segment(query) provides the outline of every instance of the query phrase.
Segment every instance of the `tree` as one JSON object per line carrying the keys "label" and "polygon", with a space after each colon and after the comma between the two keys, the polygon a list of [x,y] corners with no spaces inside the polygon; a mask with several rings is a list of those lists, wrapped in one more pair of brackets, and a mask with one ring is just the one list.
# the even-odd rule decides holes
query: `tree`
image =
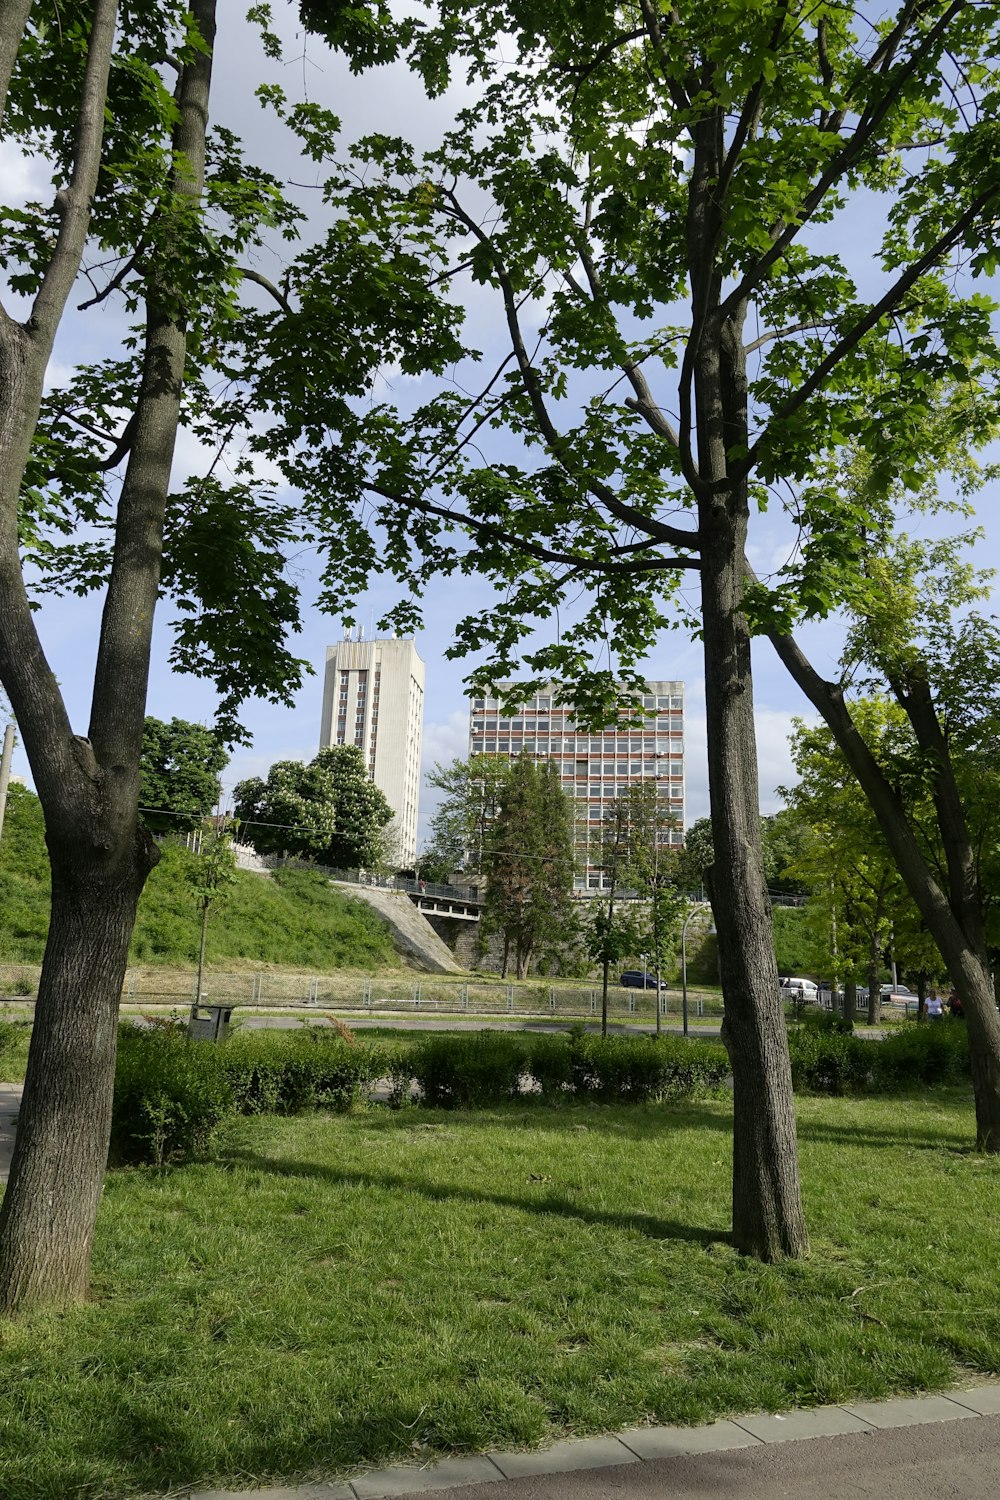
{"label": "tree", "polygon": [[475,873],[481,870],[489,830],[496,818],[503,792],[509,780],[511,763],[508,757],[475,754],[465,760],[455,759],[449,765],[436,764],[427,777],[427,784],[444,794],[430,819],[431,841],[422,859],[433,858],[445,872],[442,878],[458,867]]}
{"label": "tree", "polygon": [[210,911],[224,903],[231,888],[237,881],[236,857],[233,848],[233,826],[228,824],[224,827],[214,829],[198,855],[192,882],[201,919],[196,988],[196,996],[199,1004],[202,998],[206,942]]}
{"label": "tree", "polygon": [[234,813],[242,835],[260,853],[290,853],[342,869],[377,868],[383,863],[384,835],[394,814],[382,792],[368,776],[362,751],[357,746],[326,747],[308,764],[285,760],[272,765],[265,780],[256,777],[239,782],[234,790]]}
{"label": "tree", "polygon": [[526,977],[534,954],[543,945],[558,943],[572,926],[570,911],[574,869],[572,805],[561,788],[559,772],[551,762],[540,766],[525,755],[509,762],[509,773],[500,795],[495,818],[486,835],[484,869],[486,884],[481,922],[483,937],[498,934],[503,944],[502,973],[506,976],[512,955],[518,979]]}
{"label": "tree", "polygon": [[[493,663],[477,680],[500,681],[520,653],[533,673],[571,682],[575,704],[606,722],[615,681],[637,684],[636,667],[667,617],[665,601],[686,569],[699,575],[715,864],[712,884],[734,1085],[734,1240],[740,1249],[769,1260],[805,1251],[790,1078],[759,837],[750,648],[753,629],[786,630],[795,608],[825,614],[866,551],[856,509],[825,492],[797,490],[823,455],[860,433],[882,474],[913,473],[912,429],[943,366],[978,381],[996,360],[987,305],[954,292],[946,270],[956,256],[971,255],[974,271],[993,267],[998,176],[992,121],[997,14],[962,0],[858,11],[766,0],[728,12],[640,0],[627,6],[488,4],[481,0],[394,28],[386,10],[370,9],[372,56],[407,54],[434,93],[461,67],[472,99],[439,147],[422,155],[400,140],[371,136],[327,185],[341,215],[326,241],[302,261],[300,295],[329,325],[315,340],[337,362],[346,292],[366,277],[363,335],[373,345],[387,325],[405,345],[403,367],[448,375],[415,411],[386,405],[340,432],[335,451],[317,440],[325,422],[294,369],[271,398],[288,477],[308,491],[340,483],[347,599],[375,557],[419,588],[435,571],[486,572],[505,598],[458,626],[457,652],[491,646]],[[854,187],[884,196],[883,284],[870,302],[815,228],[851,206]],[[748,579],[744,561],[751,513],[779,483],[787,488],[807,542],[776,593]],[[493,295],[506,345],[474,393],[454,387],[451,367],[475,356],[462,341],[458,288],[465,276]],[[586,579],[594,602],[548,645],[525,647],[525,618],[553,615]],[[307,3],[303,15],[336,44],[348,9]],[[614,639],[620,659],[614,671],[593,670],[590,651]],[[372,500],[390,546],[369,525]],[[395,618],[411,626],[415,606],[408,600]],[[498,427],[508,445],[482,452]],[[474,538],[474,548],[456,546],[456,527]]]}
{"label": "tree", "polygon": [[[961,998],[968,1024],[978,1148],[1000,1153],[1000,1025],[990,964],[990,926],[996,919],[993,855],[999,826],[995,777],[1000,701],[997,697],[1000,635],[996,623],[966,610],[979,591],[974,572],[961,564],[954,539],[929,543],[903,538],[894,546],[884,531],[855,587],[855,623],[847,653],[850,673],[867,667],[870,687],[888,689],[904,715],[913,744],[908,760],[886,763],[846,695],[843,681],[825,682],[789,636],[771,636],[777,652],[822,715],[844,759],[867,797],[897,868]],[[954,461],[955,438],[944,455]]]}
{"label": "tree", "polygon": [[[760,821],[762,853],[766,883],[770,893],[800,895],[805,893],[805,885],[793,875],[788,875],[788,867],[793,864],[798,852],[795,825],[788,820],[786,810],[770,815],[762,815]],[[687,831],[678,869],[678,879],[689,891],[697,891],[703,886],[706,872],[714,862],[714,848],[710,818],[702,818],[695,821]]]}
{"label": "tree", "polygon": [[[794,869],[799,876],[810,880],[815,894],[814,920],[824,923],[828,949],[835,929],[838,960],[843,962],[850,981],[860,972],[867,980],[869,1026],[878,1024],[881,1017],[880,983],[883,951],[888,945],[893,913],[904,889],[869,804],[841,759],[826,728],[811,729],[795,720],[791,756],[800,781],[791,789],[779,789],[789,805],[788,812],[801,821],[800,854]],[[861,708],[871,733],[888,742],[891,731],[899,732],[899,722],[884,712],[884,705],[870,703]]]}
{"label": "tree", "polygon": [[[45,817],[52,881],[51,919],[9,1184],[0,1211],[0,1313],[85,1295],[93,1230],[107,1157],[120,991],[138,898],[158,851],[138,812],[141,745],[155,608],[162,597],[174,604],[172,666],[211,679],[219,689],[219,728],[227,741],[240,739],[239,705],[253,694],[289,703],[305,667],[284,645],[297,616],[298,592],[284,577],[289,540],[316,536],[298,510],[256,479],[243,435],[256,422],[243,376],[254,311],[239,295],[257,274],[239,263],[270,231],[293,235],[296,216],[274,178],[242,161],[238,140],[224,129],[208,134],[215,0],[117,9],[114,0],[67,0],[55,22],[22,0],[0,0],[0,108],[7,143],[25,151],[54,186],[50,201],[1,209],[9,300],[0,319],[0,679],[14,709]],[[87,734],[75,732],[40,638],[32,593],[88,594],[105,593]],[[74,286],[88,281],[81,311],[98,306],[101,344],[114,335],[110,307],[128,324],[119,350],[45,389],[47,368]],[[205,471],[169,493],[175,438],[181,418],[206,449]],[[231,436],[237,445],[227,466],[217,462]]]}
{"label": "tree", "polygon": [[672,961],[684,911],[684,900],[678,887],[678,878],[681,850],[669,845],[669,833],[675,823],[658,801],[655,783],[646,781],[628,790],[630,820],[628,883],[643,900],[645,927],[639,947],[652,957],[657,998],[656,1009],[656,1032],[659,1037],[662,1030],[662,1007],[660,999],[661,975]]}
{"label": "tree", "polygon": [[230,757],[215,732],[205,726],[174,718],[168,723],[147,716],[144,721],[140,765],[140,807],[145,825],[153,831],[162,833],[191,831],[202,824],[219,800],[219,778]]}
{"label": "tree", "polygon": [[[592,898],[592,919],[589,926],[589,951],[602,965],[602,1036],[607,1034],[609,970],[613,964],[644,949],[654,954],[658,986],[661,960],[665,955],[669,932],[678,914],[680,904],[668,890],[669,850],[661,848],[662,833],[673,825],[671,818],[659,808],[655,782],[642,781],[609,804],[601,830],[601,868],[605,874],[601,894]],[[620,900],[624,891],[645,896],[643,904],[631,900],[623,907]],[[657,1033],[661,1030],[659,995],[657,987]]]}

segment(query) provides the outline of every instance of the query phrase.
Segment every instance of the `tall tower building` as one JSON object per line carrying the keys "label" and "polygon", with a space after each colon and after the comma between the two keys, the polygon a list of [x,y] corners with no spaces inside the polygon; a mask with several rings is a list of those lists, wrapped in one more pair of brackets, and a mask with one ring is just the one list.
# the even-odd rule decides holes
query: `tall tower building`
{"label": "tall tower building", "polygon": [[662,835],[663,843],[682,844],[685,816],[684,745],[684,683],[677,681],[647,682],[641,698],[642,724],[621,724],[594,733],[577,727],[572,706],[558,699],[552,686],[526,699],[515,714],[501,714],[499,698],[475,697],[470,700],[470,754],[527,755],[539,762],[551,760],[559,767],[563,789],[576,805],[577,890],[599,890],[606,877],[599,867],[602,823],[611,800],[626,794],[630,786],[649,780],[655,782],[659,806],[673,821],[673,827]]}
{"label": "tall tower building", "polygon": [[395,814],[400,864],[411,865],[415,859],[424,701],[425,667],[411,639],[389,639],[368,641],[347,639],[327,649],[320,746],[355,745],[363,751],[371,778],[383,792]]}

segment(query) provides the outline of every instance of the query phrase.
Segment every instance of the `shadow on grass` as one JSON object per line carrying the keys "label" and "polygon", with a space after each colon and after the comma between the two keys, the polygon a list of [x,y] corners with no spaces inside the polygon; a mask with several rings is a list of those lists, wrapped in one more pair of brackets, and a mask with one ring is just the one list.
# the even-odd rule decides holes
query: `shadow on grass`
{"label": "shadow on grass", "polygon": [[975,1126],[974,1119],[970,1119],[969,1134],[949,1133],[930,1137],[920,1134],[918,1125],[910,1134],[898,1130],[879,1132],[804,1120],[799,1118],[797,1132],[799,1142],[850,1146],[861,1149],[905,1149],[927,1152],[945,1152],[949,1155],[970,1156],[977,1154],[974,1140]]}
{"label": "shadow on grass", "polygon": [[251,1151],[230,1150],[220,1155],[217,1164],[224,1169],[236,1167],[283,1177],[319,1179],[335,1187],[379,1188],[416,1193],[434,1202],[451,1201],[493,1205],[539,1215],[557,1214],[578,1221],[599,1226],[638,1231],[650,1239],[687,1241],[704,1246],[730,1243],[729,1232],[713,1230],[644,1214],[612,1213],[591,1209],[557,1193],[549,1193],[545,1197],[531,1198],[480,1190],[452,1184],[433,1183],[409,1175],[369,1172],[355,1172],[318,1164],[270,1158]]}
{"label": "shadow on grass", "polygon": [[481,1129],[484,1123],[507,1127],[526,1126],[535,1131],[595,1131],[639,1140],[669,1138],[669,1133],[685,1129],[712,1130],[732,1136],[732,1095],[728,1092],[724,1097],[691,1102],[690,1098],[637,1103],[582,1101],[578,1098],[548,1099],[539,1094],[488,1105],[465,1107],[424,1106],[416,1101],[400,1110],[374,1100],[368,1113],[357,1116],[367,1129],[429,1129],[459,1127]]}

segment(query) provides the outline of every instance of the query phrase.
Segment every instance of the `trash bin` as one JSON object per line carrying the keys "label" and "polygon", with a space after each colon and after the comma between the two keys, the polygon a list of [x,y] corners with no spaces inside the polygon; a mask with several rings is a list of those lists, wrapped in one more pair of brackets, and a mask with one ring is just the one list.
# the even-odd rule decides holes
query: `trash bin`
{"label": "trash bin", "polygon": [[187,1029],[188,1036],[192,1039],[220,1042],[225,1041],[229,1034],[232,1011],[235,1007],[231,1004],[193,1003],[191,1009],[191,1013]]}

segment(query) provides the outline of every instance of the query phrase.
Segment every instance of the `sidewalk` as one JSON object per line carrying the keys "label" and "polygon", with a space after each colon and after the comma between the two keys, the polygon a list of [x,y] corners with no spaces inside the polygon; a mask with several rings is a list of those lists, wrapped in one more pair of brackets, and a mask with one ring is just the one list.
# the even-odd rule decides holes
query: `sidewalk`
{"label": "sidewalk", "polygon": [[794,1411],[783,1415],[752,1414],[698,1428],[658,1427],[631,1429],[612,1436],[566,1440],[540,1450],[444,1459],[425,1468],[401,1465],[356,1477],[353,1481],[233,1491],[195,1491],[190,1500],[379,1500],[412,1495],[449,1496],[449,1500],[602,1500],[606,1496],[630,1500],[725,1500],[772,1500],[779,1495],[804,1500],[850,1500],[860,1495],[896,1500],[992,1500],[1000,1493],[1000,1384],[942,1395]]}
{"label": "sidewalk", "polygon": [[23,1084],[0,1083],[0,1183],[7,1182],[13,1147],[16,1121],[23,1090]]}

